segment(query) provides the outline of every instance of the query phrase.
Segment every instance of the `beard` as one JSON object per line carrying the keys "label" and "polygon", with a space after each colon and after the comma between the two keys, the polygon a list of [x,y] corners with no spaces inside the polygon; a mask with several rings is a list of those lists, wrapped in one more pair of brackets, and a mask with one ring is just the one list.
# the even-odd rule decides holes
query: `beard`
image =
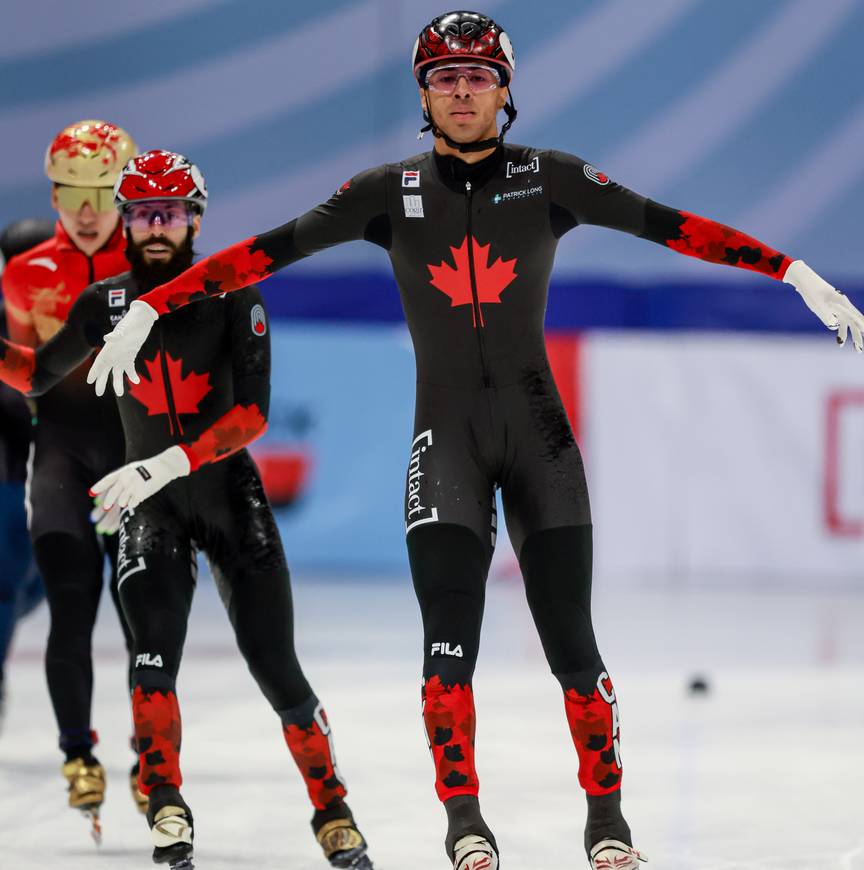
{"label": "beard", "polygon": [[[127,232],[126,256],[133,275],[145,291],[152,289],[176,278],[191,266],[194,258],[192,229],[190,228],[185,239],[179,246],[162,237],[151,236],[137,244],[133,242]],[[149,245],[156,242],[170,248],[172,253],[168,261],[146,262],[144,256],[143,249]]]}

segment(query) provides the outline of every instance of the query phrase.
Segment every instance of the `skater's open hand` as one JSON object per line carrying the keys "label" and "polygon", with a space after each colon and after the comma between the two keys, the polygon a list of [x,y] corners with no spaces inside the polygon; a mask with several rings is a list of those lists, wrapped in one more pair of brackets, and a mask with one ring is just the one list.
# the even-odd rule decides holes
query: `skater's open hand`
{"label": "skater's open hand", "polygon": [[105,344],[90,368],[87,378],[87,382],[95,385],[96,394],[100,396],[104,394],[109,376],[111,376],[114,391],[117,396],[122,396],[124,392],[124,374],[134,384],[139,383],[140,379],[135,370],[135,359],[141,347],[144,343],[158,315],[150,305],[140,300],[136,300],[131,303],[128,311],[112,332],[104,336]]}
{"label": "skater's open hand", "polygon": [[181,446],[176,445],[151,458],[132,462],[108,474],[91,487],[90,495],[102,495],[102,509],[108,511],[115,507],[134,509],[142,502],[153,495],[177,477],[185,476],[190,473],[190,461]]}
{"label": "skater's open hand", "polygon": [[801,260],[796,260],[788,268],[783,280],[795,287],[808,307],[829,329],[837,331],[837,342],[843,347],[850,331],[855,349],[859,354],[864,348],[864,340],[861,335],[864,331],[864,316],[847,297],[825,281]]}

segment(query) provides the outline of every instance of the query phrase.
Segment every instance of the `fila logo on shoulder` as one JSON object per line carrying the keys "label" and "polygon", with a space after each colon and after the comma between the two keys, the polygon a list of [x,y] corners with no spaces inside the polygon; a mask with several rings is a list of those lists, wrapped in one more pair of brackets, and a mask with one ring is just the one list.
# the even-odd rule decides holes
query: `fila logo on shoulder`
{"label": "fila logo on shoulder", "polygon": [[522,173],[531,172],[535,173],[539,172],[539,156],[535,156],[528,164],[516,164],[511,161],[508,161],[506,169],[506,178],[510,178],[514,175]]}
{"label": "fila logo on shoulder", "polygon": [[261,304],[257,304],[252,307],[250,313],[251,327],[253,334],[260,337],[265,335],[267,330],[266,323],[266,317],[264,309]]}
{"label": "fila logo on shoulder", "polygon": [[138,654],[136,658],[136,667],[145,666],[163,668],[163,663],[161,654],[157,654],[155,657],[148,653]]}
{"label": "fila logo on shoulder", "polygon": [[126,288],[113,288],[108,290],[108,301],[109,307],[124,307],[126,304]]}
{"label": "fila logo on shoulder", "polygon": [[460,658],[464,658],[461,643],[451,647],[451,643],[444,642],[433,642],[431,650],[431,656],[440,655]]}
{"label": "fila logo on shoulder", "polygon": [[584,164],[584,174],[588,179],[601,186],[606,186],[610,184],[611,180],[608,176],[589,164]]}
{"label": "fila logo on shoulder", "polygon": [[402,188],[420,188],[420,170],[416,171],[403,171],[402,178]]}

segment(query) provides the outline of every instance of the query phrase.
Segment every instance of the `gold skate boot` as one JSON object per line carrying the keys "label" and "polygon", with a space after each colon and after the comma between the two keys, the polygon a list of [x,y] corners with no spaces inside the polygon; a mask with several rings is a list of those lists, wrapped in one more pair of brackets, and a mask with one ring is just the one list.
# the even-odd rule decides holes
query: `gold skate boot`
{"label": "gold skate boot", "polygon": [[316,832],[316,837],[323,850],[325,858],[330,862],[331,866],[339,868],[352,868],[352,870],[373,870],[373,865],[367,854],[367,845],[363,837],[358,830],[352,818],[341,818],[324,823]]}
{"label": "gold skate boot", "polygon": [[82,758],[75,758],[63,764],[62,772],[68,783],[68,802],[70,807],[80,810],[91,822],[91,835],[98,846],[101,844],[102,834],[99,813],[104,797],[106,787],[104,767],[94,759],[89,763]]}
{"label": "gold skate boot", "polygon": [[140,763],[137,761],[130,771],[129,778],[129,783],[131,795],[136,807],[141,814],[146,814],[148,809],[149,801],[148,797],[140,790],[138,781],[140,768]]}

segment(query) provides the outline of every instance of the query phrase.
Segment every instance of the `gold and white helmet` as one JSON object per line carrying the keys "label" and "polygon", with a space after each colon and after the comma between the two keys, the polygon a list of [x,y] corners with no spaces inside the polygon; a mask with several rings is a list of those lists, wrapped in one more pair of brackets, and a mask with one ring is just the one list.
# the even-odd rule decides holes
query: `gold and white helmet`
{"label": "gold and white helmet", "polygon": [[54,182],[61,185],[77,187],[113,187],[120,172],[129,159],[137,155],[137,146],[129,134],[120,127],[102,120],[82,120],[66,127],[57,134],[47,149],[45,157],[45,174]]}

